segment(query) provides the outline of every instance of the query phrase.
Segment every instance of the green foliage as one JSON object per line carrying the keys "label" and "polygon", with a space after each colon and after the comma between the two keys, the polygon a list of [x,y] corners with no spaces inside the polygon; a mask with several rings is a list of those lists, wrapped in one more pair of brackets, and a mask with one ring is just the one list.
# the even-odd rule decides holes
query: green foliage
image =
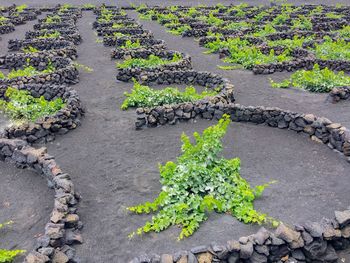
{"label": "green foliage", "polygon": [[299,70],[292,74],[290,78],[283,81],[279,83],[277,83],[271,80],[271,86],[275,88],[282,88],[295,87],[304,89],[313,92],[329,92],[335,87],[350,86],[350,77],[345,75],[344,72],[335,73],[327,68],[323,69],[319,69],[319,65],[315,64],[312,70]]}
{"label": "green foliage", "polygon": [[275,28],[270,24],[266,24],[263,28],[258,31],[254,33],[253,34],[254,37],[264,37],[266,36],[277,32]]}
{"label": "green foliage", "polygon": [[155,10],[151,9],[149,10],[148,10],[144,13],[140,13],[139,16],[140,19],[143,20],[151,20],[153,16],[157,14]]}
{"label": "green foliage", "polygon": [[136,68],[134,67],[143,68],[153,68],[159,66],[177,62],[181,60],[182,59],[181,55],[177,54],[174,54],[173,58],[171,60],[167,60],[159,57],[155,55],[150,55],[147,59],[139,58],[129,58],[120,63],[117,63],[116,66],[118,69],[131,68]]}
{"label": "green foliage", "polygon": [[14,260],[17,256],[26,252],[25,250],[10,250],[0,249],[0,263],[9,263],[14,261]]}
{"label": "green foliage", "polygon": [[141,47],[141,45],[139,39],[138,39],[135,41],[127,40],[124,45],[123,45],[119,48],[124,49],[132,49]]}
{"label": "green foliage", "polygon": [[[0,249],[0,263],[9,263],[13,262],[13,261],[17,256],[26,252],[25,250],[10,250]],[[5,226],[9,225],[13,223],[12,221],[9,221],[2,224],[0,224],[0,229],[5,227]]]}
{"label": "green foliage", "polygon": [[42,117],[51,115],[62,109],[65,105],[60,97],[52,101],[48,101],[42,96],[39,98],[32,97],[29,92],[24,90],[19,90],[9,87],[6,91],[5,95],[8,100],[0,100],[0,110],[4,111],[11,119],[18,120],[36,121],[38,119]]}
{"label": "green foliage", "polygon": [[16,11],[19,13],[23,12],[28,6],[25,4],[21,4],[23,5],[20,5],[16,7]]}
{"label": "green foliage", "polygon": [[7,23],[8,22],[8,18],[5,17],[0,15],[0,25],[3,25]]}
{"label": "green foliage", "polygon": [[62,20],[60,16],[56,15],[51,15],[53,16],[47,16],[45,20],[44,21],[45,24],[60,23]]}
{"label": "green foliage", "polygon": [[[38,39],[53,38],[59,38],[61,35],[62,34],[58,31],[54,31],[53,33],[45,33],[37,38],[40,38]],[[44,30],[43,32],[45,32]]]}
{"label": "green foliage", "polygon": [[292,29],[310,30],[312,30],[313,26],[313,25],[310,18],[304,17],[306,16],[299,15],[298,19],[293,19],[292,22]]}
{"label": "green foliage", "polygon": [[342,29],[338,30],[339,36],[343,38],[350,38],[350,25],[346,25],[348,26],[344,26]]}
{"label": "green foliage", "polygon": [[331,13],[326,13],[326,17],[329,18],[336,19],[340,19],[344,16],[340,14],[336,14],[333,12],[329,12]]}
{"label": "green foliage", "polygon": [[292,59],[288,50],[285,51],[279,55],[275,55],[273,48],[268,55],[263,54],[257,47],[253,46],[252,47],[240,49],[235,47],[230,47],[230,56],[223,61],[231,63],[240,64],[245,68],[250,69],[255,65],[264,64],[269,64],[271,63],[287,61]]}
{"label": "green foliage", "polygon": [[224,22],[222,19],[215,17],[213,13],[211,12],[210,11],[209,15],[205,21],[211,25],[217,26],[221,26]]}
{"label": "green foliage", "polygon": [[251,25],[251,24],[245,21],[242,21],[238,22],[232,22],[227,25],[223,27],[224,29],[233,30],[239,30],[246,29],[252,26]]}
{"label": "green foliage", "polygon": [[160,90],[153,89],[147,86],[143,86],[134,80],[134,85],[133,89],[130,94],[126,92],[123,94],[127,97],[122,104],[121,109],[125,110],[131,107],[150,107],[159,106],[167,104],[174,104],[184,102],[190,102],[198,100],[208,96],[213,96],[218,93],[215,91],[208,91],[206,90],[201,93],[197,93],[196,89],[191,86],[186,88],[184,92],[179,91],[177,88],[168,87],[164,89]]}
{"label": "green foliage", "polygon": [[350,42],[348,42],[342,39],[337,39],[339,40],[334,41],[329,37],[325,37],[325,41],[323,43],[315,45],[315,53],[317,58],[327,60],[350,60]]}
{"label": "green foliage", "polygon": [[290,19],[290,16],[289,15],[285,13],[282,13],[278,15],[272,20],[271,24],[276,25],[281,25],[285,24],[288,19]]}
{"label": "green foliage", "polygon": [[111,22],[114,16],[111,10],[110,10],[106,8],[102,8],[101,11],[100,17],[97,20],[97,22],[102,23],[106,23]]}
{"label": "green foliage", "polygon": [[304,42],[311,40],[312,40],[312,37],[306,37],[308,38],[295,36],[294,35],[293,39],[284,39],[272,41],[267,41],[268,45],[268,46],[272,47],[283,46],[286,48],[288,48],[290,50],[297,48],[301,48]]}
{"label": "green foliage", "polygon": [[47,67],[48,68],[42,71],[38,71],[35,67],[31,66],[28,64],[24,67],[21,69],[14,70],[16,69],[14,69],[9,72],[7,76],[5,75],[1,72],[0,75],[0,79],[11,79],[19,77],[27,77],[39,75],[43,74],[52,73],[55,69],[52,64],[53,63],[49,62]]}
{"label": "green foliage", "polygon": [[178,27],[171,29],[166,32],[168,32],[175,35],[182,35],[182,33],[186,31],[191,30],[191,27],[188,25],[179,25]]}
{"label": "green foliage", "polygon": [[266,215],[256,211],[253,204],[254,200],[261,195],[263,191],[269,184],[259,186],[252,188],[247,181],[240,176],[240,159],[236,158],[232,159],[226,159],[219,156],[223,148],[222,143],[222,139],[226,133],[230,120],[229,115],[224,115],[217,125],[209,127],[203,131],[202,135],[196,132],[193,135],[196,141],[192,144],[189,137],[183,133],[181,139],[183,143],[182,148],[182,155],[178,157],[176,162],[169,161],[164,165],[159,165],[160,174],[161,176],[162,190],[158,196],[153,202],[147,202],[127,209],[138,214],[145,213],[158,212],[152,219],[134,233],[130,235],[152,232],[159,232],[168,228],[172,225],[177,225],[182,227],[179,239],[190,236],[199,228],[200,224],[208,218],[208,213],[212,211],[220,213],[228,213],[245,223],[265,223],[270,219]]}
{"label": "green foliage", "polygon": [[40,51],[34,47],[30,46],[26,47],[28,48],[22,48],[22,51],[25,53],[36,53]]}
{"label": "green foliage", "polygon": [[69,11],[69,9],[73,8],[73,5],[69,4],[65,4],[61,5],[60,9],[58,11],[59,13],[63,13],[64,12]]}

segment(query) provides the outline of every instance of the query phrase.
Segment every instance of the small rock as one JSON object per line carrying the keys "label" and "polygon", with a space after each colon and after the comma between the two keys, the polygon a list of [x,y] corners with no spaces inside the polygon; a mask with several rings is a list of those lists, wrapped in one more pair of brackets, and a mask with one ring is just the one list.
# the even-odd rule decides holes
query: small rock
{"label": "small rock", "polygon": [[27,263],[45,263],[50,261],[49,257],[40,253],[36,252],[32,252],[26,257],[24,262]]}
{"label": "small rock", "polygon": [[248,259],[252,255],[254,250],[253,247],[253,243],[251,242],[246,243],[248,244],[242,244],[241,246],[240,253],[240,257],[243,259]]}
{"label": "small rock", "polygon": [[213,255],[211,253],[207,252],[206,253],[202,253],[198,255],[197,256],[198,263],[212,263]]}
{"label": "small rock", "polygon": [[335,211],[335,217],[338,222],[341,226],[350,223],[350,210],[346,210],[344,211]]}

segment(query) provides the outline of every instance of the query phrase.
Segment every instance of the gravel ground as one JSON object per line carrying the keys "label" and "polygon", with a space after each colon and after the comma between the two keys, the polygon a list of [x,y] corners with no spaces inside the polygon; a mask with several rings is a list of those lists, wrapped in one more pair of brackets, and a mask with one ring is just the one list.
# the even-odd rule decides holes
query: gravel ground
{"label": "gravel ground", "polygon": [[[85,225],[83,232],[84,244],[75,248],[82,262],[127,262],[134,256],[143,253],[166,253],[215,241],[220,243],[256,232],[259,226],[243,225],[230,216],[213,214],[192,237],[180,242],[175,242],[179,230],[174,227],[159,234],[152,234],[130,240],[126,236],[145,222],[150,216],[129,215],[124,208],[154,198],[161,189],[157,163],[175,159],[180,153],[180,136],[183,131],[189,134],[195,131],[201,131],[216,122],[201,121],[138,131],[133,130],[134,110],[122,111],[119,108],[123,100],[123,92],[131,89],[132,83],[116,83],[114,63],[109,57],[110,50],[95,41],[96,37],[91,27],[95,15],[86,11],[77,24],[84,40],[78,48],[79,56],[78,62],[93,68],[94,72],[81,74],[81,81],[76,87],[88,111],[81,127],[57,139],[48,146],[50,154],[54,155],[64,171],[70,172],[78,191],[84,196],[78,212]],[[228,158],[239,156],[242,161],[241,175],[253,185],[277,180],[256,203],[256,208],[287,223],[294,223],[309,220],[320,220],[323,216],[332,217],[334,209],[343,209],[348,206],[350,182],[348,178],[350,167],[346,161],[323,145],[312,142],[305,136],[289,131],[241,123],[232,123],[224,141],[224,156]],[[195,69],[217,72],[229,78],[236,86],[238,103],[255,105],[276,106],[298,111],[315,113],[343,123],[350,128],[350,121],[348,116],[349,102],[333,105],[324,102],[325,96],[292,90],[276,90],[269,88],[268,76],[254,76],[250,71],[219,71],[215,65],[222,63],[216,55],[204,55],[196,42],[167,34],[162,27],[153,22],[144,22],[146,29],[151,29],[157,38],[164,39],[170,48],[187,52],[192,56]],[[42,232],[51,208],[51,194],[43,180],[29,171],[18,170],[0,162],[2,182],[0,186],[0,208],[7,207],[9,202],[13,210],[4,214],[0,212],[0,220],[14,219],[16,223],[3,237],[2,241],[10,247],[19,247],[29,249],[33,246],[33,236]],[[12,37],[22,38],[24,34],[17,27]],[[281,78],[281,74],[273,74],[272,78]],[[4,40],[0,42],[1,50],[5,47]]]}

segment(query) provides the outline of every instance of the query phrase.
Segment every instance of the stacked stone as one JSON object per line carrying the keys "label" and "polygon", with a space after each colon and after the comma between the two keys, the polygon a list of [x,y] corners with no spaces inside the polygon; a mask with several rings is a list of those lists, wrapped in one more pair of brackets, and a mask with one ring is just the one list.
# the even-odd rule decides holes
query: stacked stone
{"label": "stacked stone", "polygon": [[68,27],[66,28],[60,28],[55,30],[37,31],[30,31],[26,32],[25,37],[27,39],[32,39],[44,36],[45,35],[54,33],[57,31],[59,32],[63,40],[67,40],[72,42],[76,45],[78,45],[81,43],[82,39],[80,34],[75,27]]}
{"label": "stacked stone", "polygon": [[77,214],[77,206],[80,196],[75,192],[74,185],[69,175],[62,171],[52,156],[48,155],[46,148],[40,148],[38,149],[30,147],[25,141],[16,139],[10,139],[0,138],[0,159],[4,161],[13,163],[20,168],[29,168],[33,169],[48,180],[50,187],[55,191],[54,207],[51,214],[50,219],[45,228],[45,234],[39,238],[35,250],[28,254],[25,260],[26,263],[64,262],[75,262],[75,249],[70,245],[82,243],[82,238],[79,232],[83,225]]}
{"label": "stacked stone", "polygon": [[128,49],[119,47],[112,49],[111,56],[112,59],[125,59],[129,57],[138,58],[144,58],[144,59],[148,57],[152,54],[156,54],[165,50],[167,47],[164,41],[162,40],[156,40],[148,43],[152,43],[154,44],[149,46],[145,45],[142,45],[141,43],[141,47]]}
{"label": "stacked stone", "polygon": [[350,87],[340,87],[336,88],[333,88],[329,95],[330,100],[334,103],[339,102],[341,100],[349,100],[350,98]]}
{"label": "stacked stone", "polygon": [[[8,44],[8,49],[11,51],[20,51],[21,49],[25,49],[31,47],[41,51],[48,51],[56,56],[66,57],[73,60],[77,59],[77,50],[75,44],[69,41],[63,39],[47,38],[42,39],[27,39],[23,40],[11,39]],[[2,57],[0,57],[0,60],[5,59]]]}
{"label": "stacked stone", "polygon": [[5,23],[7,24],[0,25],[0,34],[7,34],[11,32],[15,31],[15,27],[14,24],[10,23]]}
{"label": "stacked stone", "polygon": [[188,69],[188,70],[192,69],[191,61],[191,57],[189,55],[175,51],[164,51],[156,52],[156,54],[162,58],[167,59],[172,59],[174,55],[178,55],[182,56],[180,61],[162,65],[152,68],[140,68],[136,67],[130,68],[119,69],[117,75],[117,80],[124,81],[129,81],[133,78],[138,78],[141,74],[150,73],[154,73],[158,74],[165,71],[179,71]]}
{"label": "stacked stone", "polygon": [[[54,140],[56,134],[62,135],[75,128],[80,126],[80,120],[84,114],[83,108],[77,92],[73,89],[64,85],[55,85],[44,83],[46,84],[34,84],[15,86],[11,86],[20,90],[28,90],[33,97],[44,96],[45,99],[52,100],[59,98],[63,99],[65,103],[65,107],[54,114],[40,119],[32,123],[28,123],[17,126],[12,126],[5,128],[2,136],[8,138],[16,138],[24,140],[30,143],[43,143]],[[0,97],[4,97],[7,87],[0,86]]]}
{"label": "stacked stone", "polygon": [[283,224],[279,225],[275,232],[271,232],[262,227],[257,233],[246,237],[241,237],[238,241],[232,240],[228,241],[225,245],[219,245],[214,243],[208,246],[201,246],[195,247],[187,251],[180,251],[174,254],[151,255],[153,256],[143,255],[134,259],[129,263],[179,263],[202,262],[210,263],[213,262],[227,262],[231,263],[246,262],[262,263],[269,262],[327,262],[337,262],[338,258],[336,250],[344,249],[350,246],[350,206],[347,210],[335,212],[335,218],[331,219],[324,218],[319,222],[313,222],[309,221],[304,224],[291,227]]}
{"label": "stacked stone", "polygon": [[[2,132],[2,136],[6,138],[16,138],[24,140],[30,143],[43,143],[54,140],[56,134],[64,134],[80,125],[80,120],[84,113],[79,96],[75,90],[66,85],[76,84],[79,80],[79,73],[69,57],[65,57],[67,53],[63,54],[69,47],[73,50],[71,57],[76,57],[76,49],[72,42],[65,40],[55,43],[49,39],[35,39],[31,40],[14,40],[8,41],[12,51],[35,44],[43,50],[35,53],[10,53],[4,56],[0,57],[0,67],[5,68],[9,70],[22,68],[28,65],[32,66],[39,71],[46,70],[49,66],[53,66],[55,70],[53,72],[29,77],[20,77],[0,80],[0,98],[7,99],[5,93],[8,87],[11,87],[28,91],[32,96],[37,98],[41,96],[48,100],[52,100],[61,98],[65,104],[63,108],[51,116],[44,117],[32,123],[26,123],[8,127]],[[75,26],[75,19],[68,19],[73,24],[70,26]],[[77,18],[76,12],[73,11],[72,16]],[[60,51],[63,56],[57,56]],[[63,16],[70,16],[66,12]],[[59,49],[63,45],[66,49]]]}
{"label": "stacked stone", "polygon": [[106,46],[117,46],[124,42],[128,40],[135,41],[139,39],[153,39],[154,37],[152,33],[146,30],[143,32],[145,33],[128,36],[114,37],[116,36],[104,36],[103,39],[103,44]]}
{"label": "stacked stone", "polygon": [[[253,74],[271,74],[275,72],[279,72],[286,71],[290,72],[295,71],[299,69],[304,69],[311,70],[316,63],[320,66],[320,69],[327,68],[331,70],[337,71],[341,71],[350,72],[350,62],[346,60],[327,60],[317,59],[311,56],[302,58],[303,51],[299,53],[300,57],[290,61],[282,61],[284,62],[266,64],[256,65],[252,68]],[[297,52],[301,50],[300,48]]]}
{"label": "stacked stone", "polygon": [[243,106],[238,104],[230,103],[218,97],[220,93],[216,97],[201,100],[194,103],[189,103],[185,104],[180,107],[176,105],[171,105],[159,106],[151,109],[147,108],[144,109],[140,108],[137,111],[137,115],[136,127],[140,128],[144,126],[153,127],[168,124],[175,124],[179,121],[184,121],[197,118],[212,119],[220,119],[224,113],[229,114],[233,121],[237,121],[250,122],[258,124],[264,124],[274,128],[287,129],[308,134],[314,141],[326,144],[332,149],[342,153],[347,157],[350,162],[350,131],[345,127],[338,123],[334,123],[327,119],[322,117],[317,117],[311,114],[303,114],[277,108],[273,107],[253,106]]}

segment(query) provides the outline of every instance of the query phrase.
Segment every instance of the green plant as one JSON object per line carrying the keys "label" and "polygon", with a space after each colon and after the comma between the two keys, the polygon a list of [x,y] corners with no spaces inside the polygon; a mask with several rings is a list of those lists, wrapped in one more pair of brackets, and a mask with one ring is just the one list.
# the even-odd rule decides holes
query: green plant
{"label": "green plant", "polygon": [[11,79],[19,77],[27,77],[44,74],[51,73],[55,70],[54,66],[52,64],[50,60],[47,67],[45,70],[39,71],[34,67],[29,65],[29,62],[27,62],[27,65],[21,69],[17,69],[17,70],[14,69],[10,71],[7,75],[8,76],[4,75],[1,71],[0,75],[0,79]]}
{"label": "green plant", "polygon": [[285,13],[282,13],[278,15],[272,20],[271,24],[274,25],[281,25],[285,24],[288,19],[290,19],[290,16],[289,15]]}
{"label": "green plant", "polygon": [[205,21],[206,22],[210,24],[211,25],[217,26],[221,26],[224,22],[222,19],[215,17],[213,13],[211,12],[210,12],[208,17],[204,17],[206,18]]}
{"label": "green plant", "polygon": [[302,47],[304,42],[307,41],[309,41],[313,39],[312,37],[306,37],[308,38],[302,37],[300,37],[296,35],[296,36],[293,37],[293,39],[283,39],[272,41],[267,41],[269,47],[275,47],[282,46],[289,49],[290,50],[297,48],[301,48]]}
{"label": "green plant", "polygon": [[266,24],[263,28],[258,31],[254,33],[253,34],[254,37],[264,37],[271,34],[275,33],[278,31],[270,24]]}
{"label": "green plant", "polygon": [[181,55],[177,54],[174,54],[173,58],[169,60],[161,58],[155,55],[150,55],[147,59],[139,58],[129,58],[120,63],[117,63],[116,66],[118,69],[131,68],[135,67],[142,68],[153,68],[159,66],[168,64],[180,61],[182,59]]}
{"label": "green plant", "polygon": [[310,30],[312,30],[313,26],[313,25],[310,18],[305,17],[305,16],[300,15],[299,14],[298,19],[293,19],[292,22],[292,29]]}
{"label": "green plant", "polygon": [[53,33],[48,33],[44,31],[43,30],[44,34],[37,37],[37,38],[41,39],[50,38],[58,38],[62,35],[61,34],[60,32],[56,30],[57,31],[51,32]]}
{"label": "green plant", "polygon": [[60,16],[56,15],[51,15],[53,16],[47,16],[45,20],[44,21],[45,24],[59,23],[62,20]]}
{"label": "green plant", "polygon": [[[26,252],[25,250],[12,250],[0,249],[0,263],[8,263],[13,262],[13,261],[17,256]],[[0,229],[4,228],[4,227],[13,223],[12,221],[9,221],[2,224],[0,224]]]}
{"label": "green plant", "polygon": [[340,19],[344,16],[342,14],[338,14],[331,12],[330,13],[326,13],[326,17],[328,18],[335,19]]}
{"label": "green plant", "polygon": [[23,12],[28,6],[25,4],[21,4],[23,5],[20,5],[16,7],[16,11],[19,13]]}
{"label": "green plant", "polygon": [[320,59],[329,60],[350,60],[350,42],[348,42],[342,39],[339,39],[334,41],[329,37],[328,36],[324,38],[325,40],[324,42],[320,44],[316,44],[314,49],[316,57]]}
{"label": "green plant", "polygon": [[5,16],[0,16],[0,25],[3,25],[7,23],[8,22],[8,18],[4,17]]}
{"label": "green plant", "polygon": [[186,31],[191,30],[191,27],[188,25],[179,25],[178,27],[174,28],[171,29],[166,32],[168,32],[175,35],[182,35],[182,33]]}
{"label": "green plant", "polygon": [[119,48],[124,49],[132,49],[141,47],[140,41],[138,38],[136,41],[126,40],[124,44],[125,45],[123,45]]}
{"label": "green plant", "polygon": [[28,48],[22,48],[22,51],[25,53],[36,53],[40,51],[36,48],[31,46],[26,47]]}
{"label": "green plant", "polygon": [[338,32],[340,37],[345,38],[350,38],[350,26],[348,25],[346,26],[345,26],[341,29],[336,32]]}
{"label": "green plant", "polygon": [[48,101],[42,96],[39,98],[32,97],[29,92],[24,90],[19,90],[9,87],[6,91],[5,95],[8,100],[0,100],[0,109],[3,111],[13,119],[16,120],[22,120],[35,121],[42,117],[51,115],[62,109],[65,105],[60,97],[52,101]]}
{"label": "green plant", "polygon": [[312,70],[300,70],[293,73],[290,78],[278,83],[277,83],[270,79],[272,88],[282,88],[295,87],[304,89],[313,92],[330,92],[334,87],[349,86],[350,84],[350,77],[345,75],[344,72],[335,73],[327,68],[323,69],[320,69],[319,65],[315,64]]}
{"label": "green plant", "polygon": [[151,20],[153,16],[157,15],[157,12],[155,10],[151,9],[149,10],[148,10],[144,13],[140,13],[139,16],[140,19],[143,20]]}
{"label": "green plant", "polygon": [[150,107],[159,106],[167,104],[174,104],[184,102],[192,102],[203,98],[209,96],[213,96],[217,94],[216,90],[212,91],[208,91],[206,90],[200,93],[197,93],[196,89],[191,86],[186,88],[184,92],[179,91],[177,88],[168,87],[164,89],[160,90],[153,89],[147,86],[144,86],[137,82],[138,81],[133,80],[134,84],[133,90],[129,93],[125,92],[124,94],[126,97],[120,109],[126,110],[130,107]]}
{"label": "green plant", "polygon": [[232,22],[227,25],[226,24],[223,28],[225,29],[232,30],[239,30],[246,29],[252,26],[251,25],[251,24],[245,21],[241,21],[239,22]]}
{"label": "green plant", "polygon": [[64,12],[69,11],[69,9],[73,8],[73,5],[69,4],[65,4],[61,5],[60,9],[58,11],[59,13],[63,13]]}
{"label": "green plant", "polygon": [[172,225],[178,225],[182,227],[179,239],[190,236],[199,228],[200,224],[208,218],[208,213],[212,211],[220,213],[227,213],[246,223],[264,223],[270,220],[266,215],[256,211],[253,204],[254,200],[260,196],[264,190],[269,184],[260,185],[254,188],[251,187],[247,181],[240,176],[240,159],[236,158],[229,160],[219,156],[222,149],[222,139],[226,133],[230,120],[229,115],[224,115],[222,119],[216,125],[209,127],[203,131],[202,135],[196,132],[193,135],[196,141],[192,144],[189,137],[184,134],[180,137],[183,143],[182,148],[182,155],[178,157],[176,162],[167,162],[164,166],[159,164],[159,169],[161,178],[162,190],[158,196],[153,202],[149,202],[128,208],[131,211],[139,214],[144,213],[159,212],[148,222],[131,235],[152,232],[159,232],[168,228]]}

